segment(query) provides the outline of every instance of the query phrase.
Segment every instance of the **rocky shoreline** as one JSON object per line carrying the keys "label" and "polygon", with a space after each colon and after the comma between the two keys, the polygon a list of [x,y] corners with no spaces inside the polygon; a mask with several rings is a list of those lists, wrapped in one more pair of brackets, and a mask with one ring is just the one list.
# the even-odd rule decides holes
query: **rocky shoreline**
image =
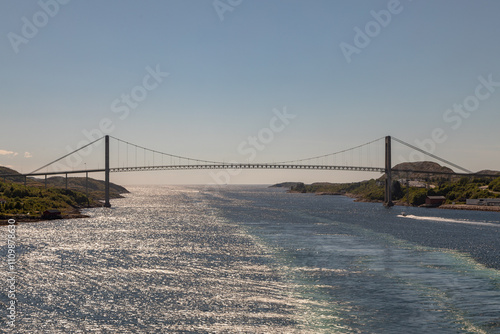
{"label": "rocky shoreline", "polygon": [[[31,223],[36,222],[49,221],[49,219],[42,218],[39,216],[17,215],[19,216],[13,216],[9,219],[13,219],[18,223],[22,222],[23,223]],[[72,219],[85,218],[89,218],[90,216],[82,214],[80,211],[82,209],[78,208],[75,208],[70,210],[62,211],[62,218],[60,219]],[[8,225],[8,219],[2,218],[4,219],[0,219],[0,226],[3,225]]]}
{"label": "rocky shoreline", "polygon": [[440,206],[437,208],[444,209],[463,210],[484,211],[489,211],[500,212],[500,206],[481,206],[475,205],[455,204],[445,204]]}
{"label": "rocky shoreline", "polygon": [[[493,212],[500,212],[500,206],[481,206],[477,205],[455,204],[444,204],[435,208],[443,209],[458,210],[486,211]],[[350,193],[328,192],[318,192],[314,195],[321,196],[343,196],[351,198],[356,202],[381,203],[383,201],[370,200],[358,195]],[[404,201],[398,201],[394,202],[394,206],[410,206]],[[299,194],[304,192],[294,191],[291,190],[287,193],[294,193]]]}

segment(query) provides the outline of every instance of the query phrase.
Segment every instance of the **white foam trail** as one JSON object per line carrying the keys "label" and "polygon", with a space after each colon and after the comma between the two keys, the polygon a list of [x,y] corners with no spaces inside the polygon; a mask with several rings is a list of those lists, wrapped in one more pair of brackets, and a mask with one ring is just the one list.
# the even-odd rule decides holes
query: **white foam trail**
{"label": "white foam trail", "polygon": [[500,227],[500,224],[489,223],[464,220],[460,220],[448,218],[436,217],[419,216],[411,215],[398,215],[397,217],[412,219],[433,221],[442,222],[456,223],[473,225],[486,226]]}

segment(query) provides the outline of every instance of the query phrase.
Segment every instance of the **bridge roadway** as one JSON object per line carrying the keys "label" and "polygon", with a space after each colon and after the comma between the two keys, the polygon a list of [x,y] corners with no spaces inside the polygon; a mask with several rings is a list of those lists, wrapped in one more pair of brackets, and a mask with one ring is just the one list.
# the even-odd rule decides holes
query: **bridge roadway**
{"label": "bridge roadway", "polygon": [[[351,171],[374,172],[385,173],[386,169],[382,167],[339,166],[327,165],[274,164],[234,163],[236,164],[227,163],[227,164],[177,165],[155,166],[131,167],[126,167],[110,168],[110,172],[123,172],[146,171],[173,170],[189,170],[212,169],[285,169],[294,170],[298,169],[303,170],[328,170]],[[402,169],[391,168],[391,172],[419,173],[424,174],[447,175],[474,177],[494,177],[499,175],[479,173],[468,173],[437,171]]]}
{"label": "bridge roadway", "polygon": [[[215,169],[291,169],[314,170],[327,170],[360,171],[385,173],[385,168],[379,167],[334,166],[324,165],[302,165],[280,164],[234,164],[226,163],[228,164],[180,165],[154,166],[130,167],[111,167],[109,172],[123,172],[146,171],[173,170],[192,170]],[[57,175],[81,174],[101,172],[105,172],[105,169],[88,169],[84,170],[59,171],[51,172],[41,172],[25,174],[4,174],[0,175],[0,179],[4,179],[7,177],[27,177]],[[465,176],[474,177],[494,177],[499,175],[472,173],[442,172],[435,172],[422,170],[400,169],[391,168],[391,172],[400,172],[445,175]]]}
{"label": "bridge roadway", "polygon": [[225,164],[201,164],[177,165],[155,166],[131,167],[124,167],[110,168],[110,172],[123,172],[146,171],[169,170],[189,170],[212,169],[295,169],[318,170],[333,170],[356,171],[377,172],[384,173],[386,169],[379,167],[368,167],[346,166],[318,165],[303,165],[281,164],[266,164],[244,163],[229,163]]}

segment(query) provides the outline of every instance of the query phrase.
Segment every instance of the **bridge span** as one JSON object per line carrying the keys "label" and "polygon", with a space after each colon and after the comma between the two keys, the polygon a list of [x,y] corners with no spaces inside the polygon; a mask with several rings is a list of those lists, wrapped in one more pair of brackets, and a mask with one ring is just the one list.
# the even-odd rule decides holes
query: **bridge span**
{"label": "bridge span", "polygon": [[127,172],[148,171],[171,170],[187,170],[226,169],[288,169],[321,170],[357,171],[376,172],[384,173],[386,169],[378,167],[368,167],[346,166],[316,165],[300,165],[278,164],[266,164],[244,163],[237,163],[233,164],[229,163],[230,164],[208,164],[178,165],[154,166],[132,167],[126,167],[110,168],[110,172]]}
{"label": "bridge span", "polygon": [[[160,152],[126,142],[112,136],[115,140],[135,147],[136,153],[138,148],[153,153],[153,165],[137,165],[137,155],[135,166],[111,167],[110,162],[110,136],[106,135],[85,146],[43,166],[32,172],[27,174],[4,175],[0,177],[24,177],[25,184],[28,177],[45,176],[45,186],[47,186],[47,175],[66,175],[66,189],[68,185],[68,174],[85,174],[87,179],[89,173],[105,173],[105,207],[111,207],[109,200],[110,173],[136,172],[170,170],[219,170],[223,169],[230,170],[242,169],[255,170],[271,169],[278,170],[314,170],[376,172],[385,174],[385,193],[384,206],[392,206],[392,172],[440,174],[467,176],[492,176],[474,173],[450,162],[404,142],[396,138],[394,140],[415,150],[463,171],[463,173],[447,172],[435,172],[397,169],[392,168],[391,153],[392,137],[388,136],[342,151],[320,156],[304,159],[274,163],[228,163],[187,158]],[[105,143],[104,168],[47,172],[39,171],[103,139]],[[376,166],[361,166],[334,164],[304,163],[324,158],[328,159],[333,156],[355,150],[380,141],[384,138],[384,167]],[[160,154],[170,158],[172,164],[154,164],[154,154]],[[178,159],[179,163],[174,164],[173,159]],[[128,162],[128,149],[127,151],[127,164]],[[180,163],[180,161],[184,161],[188,163]]]}

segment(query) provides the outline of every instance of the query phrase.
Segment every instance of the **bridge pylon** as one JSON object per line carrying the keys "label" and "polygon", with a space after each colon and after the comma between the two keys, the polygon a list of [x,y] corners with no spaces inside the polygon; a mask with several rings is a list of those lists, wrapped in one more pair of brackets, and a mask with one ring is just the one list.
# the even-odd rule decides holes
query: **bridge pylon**
{"label": "bridge pylon", "polygon": [[108,207],[107,208],[111,207],[111,205],[109,201],[110,199],[109,191],[110,179],[110,162],[109,141],[109,135],[106,135],[105,138],[105,200],[104,207]]}
{"label": "bridge pylon", "polygon": [[391,171],[392,167],[391,156],[391,136],[386,136],[385,141],[385,172],[386,180],[385,185],[384,206],[389,207],[394,206],[394,203],[392,201],[392,178]]}

